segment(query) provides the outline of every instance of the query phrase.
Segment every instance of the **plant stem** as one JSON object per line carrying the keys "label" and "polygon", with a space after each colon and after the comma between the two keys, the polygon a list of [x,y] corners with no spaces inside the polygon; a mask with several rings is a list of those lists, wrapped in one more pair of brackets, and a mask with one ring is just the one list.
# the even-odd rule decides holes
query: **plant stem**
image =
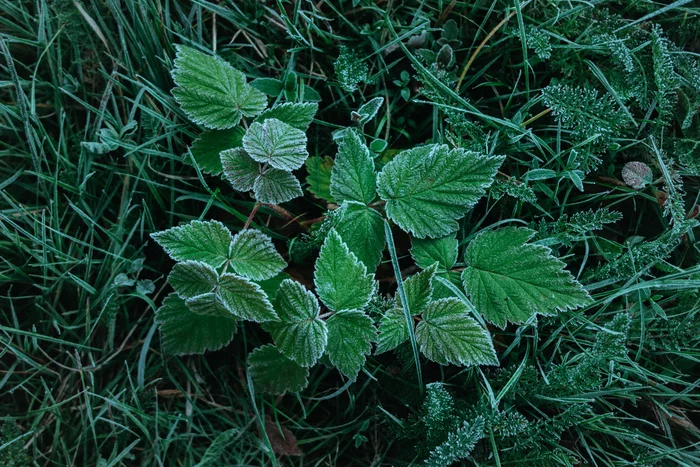
{"label": "plant stem", "polygon": [[260,207],[260,203],[256,202],[253,209],[250,214],[243,228],[243,230],[247,230],[249,227],[251,223],[253,218],[257,212]]}

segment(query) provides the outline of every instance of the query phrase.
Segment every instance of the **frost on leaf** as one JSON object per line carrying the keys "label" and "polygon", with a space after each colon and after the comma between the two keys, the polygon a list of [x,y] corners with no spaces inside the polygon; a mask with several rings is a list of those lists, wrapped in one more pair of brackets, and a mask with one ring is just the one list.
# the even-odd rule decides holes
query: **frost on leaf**
{"label": "frost on leaf", "polygon": [[349,201],[356,201],[368,205],[376,198],[376,174],[374,168],[374,162],[368,149],[356,131],[348,131],[339,146],[339,150],[334,163],[331,176],[331,193],[336,202]]}
{"label": "frost on leaf", "polygon": [[248,364],[250,373],[256,389],[262,392],[277,394],[283,394],[287,392],[297,393],[304,389],[308,383],[308,369],[301,366],[285,356],[274,345],[265,345],[254,350],[248,357]]}
{"label": "frost on leaf", "polygon": [[375,210],[361,203],[353,202],[344,202],[336,212],[333,222],[336,230],[348,247],[365,265],[368,271],[374,273],[381,260],[386,241],[384,230],[384,222],[380,214]]}
{"label": "frost on leaf", "polygon": [[270,118],[274,118],[287,124],[297,129],[304,131],[309,127],[318,109],[318,104],[309,102],[301,103],[296,103],[289,102],[277,105],[261,113],[255,121],[262,122]]}
{"label": "frost on leaf", "polygon": [[499,167],[504,160],[504,156],[486,156],[459,148],[450,150],[447,145],[427,145],[402,152],[384,167],[378,178],[378,191],[381,198],[386,201],[386,215],[404,230],[419,238],[429,237],[434,238],[449,235],[458,229],[457,221],[484,195],[485,189],[490,186]]}
{"label": "frost on leaf", "polygon": [[[433,278],[437,269],[438,263],[435,263],[424,270],[411,276],[405,280],[404,285],[409,310],[412,315],[417,315],[423,312],[430,302],[432,298],[433,288]],[[397,293],[397,305],[403,308],[400,297]]]}
{"label": "frost on leaf", "polygon": [[168,281],[180,298],[187,299],[210,292],[217,286],[218,278],[218,274],[215,269],[205,263],[188,260],[176,264],[172,270],[168,277]]}
{"label": "frost on leaf", "polygon": [[237,327],[237,321],[225,317],[201,315],[192,312],[181,298],[173,293],[164,299],[162,306],[156,312],[155,320],[159,325],[162,338],[162,344],[165,352],[169,354],[199,354],[209,350],[216,350],[229,343],[232,339]]}
{"label": "frost on leaf", "polygon": [[313,366],[323,354],[326,348],[328,332],[325,323],[319,318],[320,306],[315,296],[299,283],[288,279],[283,281],[277,294],[274,307],[281,321],[265,323],[264,327],[272,336],[277,348],[287,357],[305,367]]}
{"label": "frost on leaf", "polygon": [[376,116],[384,101],[384,97],[375,97],[361,106],[357,111],[352,113],[353,120],[356,120],[359,125],[364,125],[370,121]]}
{"label": "frost on leaf", "polygon": [[374,282],[373,275],[368,273],[365,265],[361,263],[342,240],[336,230],[332,229],[328,235],[320,251],[319,257],[315,266],[315,275],[314,279],[317,293],[325,305],[332,311],[353,310],[362,310],[367,305],[374,290]]}
{"label": "frost on leaf", "polygon": [[228,310],[236,316],[251,321],[257,322],[276,321],[278,317],[274,310],[265,293],[260,286],[242,277],[233,274],[225,273],[220,276],[218,290],[217,291],[221,301]]}
{"label": "frost on leaf", "polygon": [[221,152],[227,150],[241,147],[244,130],[238,126],[234,128],[225,130],[210,130],[205,132],[198,137],[190,148],[190,151],[197,164],[203,172],[218,176],[223,170],[221,158]]}
{"label": "frost on leaf", "polygon": [[625,164],[622,170],[622,177],[625,183],[632,188],[637,189],[642,189],[653,182],[653,175],[652,171],[647,164],[637,161],[632,161]]}
{"label": "frost on leaf", "polygon": [[247,192],[253,190],[255,182],[260,173],[260,169],[259,164],[246,154],[242,148],[228,149],[220,153],[220,159],[224,176],[231,184],[234,189],[238,191]]}
{"label": "frost on leaf", "polygon": [[288,265],[275,248],[270,237],[255,229],[248,229],[240,232],[234,237],[231,246],[230,257],[231,259],[230,264],[237,273],[243,276],[256,281],[266,280],[275,276]]}
{"label": "frost on leaf", "polygon": [[227,129],[237,126],[243,116],[254,117],[264,110],[267,104],[265,95],[247,84],[245,75],[220,58],[206,54],[185,46],[177,46],[177,53],[172,73],[173,79],[177,86],[171,91],[183,110],[192,121],[212,129]]}
{"label": "frost on leaf", "polygon": [[377,340],[377,332],[374,326],[372,319],[363,312],[358,310],[345,310],[334,314],[327,320],[328,338],[327,353],[332,363],[345,375],[350,379],[354,381],[366,360],[366,355],[371,353],[371,343]]}
{"label": "frost on leaf", "polygon": [[190,298],[185,301],[187,306],[194,314],[205,316],[219,317],[227,319],[237,319],[236,315],[232,313],[230,309],[224,304],[219,294],[215,292],[204,293]]}
{"label": "frost on leaf", "polygon": [[484,437],[485,421],[482,416],[477,416],[471,423],[464,421],[461,427],[449,434],[446,441],[434,449],[424,464],[428,467],[443,467],[455,464],[458,460],[468,458],[468,457],[478,442]]}
{"label": "frost on leaf", "polygon": [[304,195],[298,180],[292,173],[282,170],[268,168],[265,172],[259,175],[254,182],[253,191],[255,199],[263,203],[272,204],[280,204]]}
{"label": "frost on leaf", "polygon": [[476,308],[487,320],[503,329],[507,322],[519,324],[526,322],[537,313],[545,315],[554,315],[559,311],[572,309],[589,304],[592,300],[586,291],[565,268],[564,263],[552,255],[550,249],[544,246],[527,243],[535,234],[532,229],[509,227],[480,233],[468,246],[465,259],[467,266],[462,275],[465,288]]}
{"label": "frost on leaf", "polygon": [[245,192],[252,191],[256,200],[268,204],[280,204],[303,195],[300,183],[294,175],[288,171],[276,169],[269,167],[262,173],[260,164],[247,155],[245,151],[239,148],[221,152],[221,159],[224,175],[235,190]]}
{"label": "frost on leaf", "polygon": [[308,152],[306,148],[307,139],[304,132],[274,118],[269,118],[262,123],[256,122],[251,125],[243,138],[243,146],[248,154],[257,162],[268,164],[274,168],[286,171],[290,171],[300,168],[308,156]]}
{"label": "frost on leaf", "polygon": [[445,237],[434,239],[412,239],[412,247],[410,251],[411,255],[418,266],[423,269],[427,268],[435,262],[439,263],[439,269],[444,270],[448,270],[454,267],[457,260],[458,250],[458,242],[453,234]]}
{"label": "frost on leaf", "polygon": [[188,224],[174,227],[160,232],[152,233],[151,237],[176,261],[194,260],[206,263],[216,268],[224,264],[228,257],[232,236],[230,231],[221,223],[217,221],[193,221]]}
{"label": "frost on leaf", "polygon": [[352,92],[356,90],[359,83],[367,81],[369,72],[367,64],[357,56],[354,52],[343,46],[337,59],[334,64],[335,71],[342,88],[348,92]]}
{"label": "frost on leaf", "polygon": [[499,365],[489,333],[479,325],[477,321],[470,317],[466,304],[455,298],[439,299],[431,303],[423,314],[423,319],[416,328],[416,340],[420,347],[422,353],[429,359],[441,364],[451,363],[457,365],[471,366],[476,365]]}
{"label": "frost on leaf", "polygon": [[406,318],[403,311],[397,307],[386,312],[380,320],[378,329],[379,333],[378,343],[375,354],[380,354],[394,349],[404,342],[408,340],[409,336],[409,330],[407,326]]}

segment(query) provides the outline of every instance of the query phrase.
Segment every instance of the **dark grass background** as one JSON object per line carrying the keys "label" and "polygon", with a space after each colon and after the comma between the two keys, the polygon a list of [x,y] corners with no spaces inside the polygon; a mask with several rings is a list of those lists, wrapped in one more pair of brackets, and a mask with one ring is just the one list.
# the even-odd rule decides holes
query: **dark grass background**
{"label": "dark grass background", "polygon": [[[623,213],[623,220],[556,249],[574,274],[585,264],[584,284],[595,286],[596,306],[519,328],[492,329],[503,370],[442,367],[424,361],[424,381],[444,381],[467,413],[494,413],[478,404],[499,394],[503,410],[518,410],[529,423],[516,437],[498,431],[477,445],[474,458],[478,465],[699,465],[699,342],[697,242],[691,227],[679,233],[663,208],[664,184],[638,192],[620,183],[620,170],[627,160],[645,160],[660,179],[662,159],[683,184],[682,210],[692,218],[698,196],[698,173],[689,168],[698,151],[680,152],[698,140],[698,116],[687,129],[679,123],[699,101],[690,91],[681,90],[671,118],[659,123],[659,84],[654,78],[649,32],[656,23],[673,43],[672,53],[700,58],[700,6],[694,1],[515,1],[349,1],[19,0],[0,0],[0,417],[4,420],[0,443],[0,465],[149,465],[158,466],[283,464],[288,465],[402,465],[421,462],[431,448],[419,419],[422,401],[409,354],[403,350],[369,359],[366,373],[348,388],[336,371],[317,365],[303,394],[251,399],[245,380],[246,354],[270,338],[255,325],[243,324],[231,346],[204,356],[173,358],[162,354],[152,316],[169,289],[164,279],[173,264],[147,235],[191,219],[217,219],[238,231],[253,207],[253,200],[188,164],[187,147],[202,130],[187,121],[170,94],[174,44],[200,45],[216,52],[252,78],[278,78],[297,91],[302,83],[321,94],[320,108],[309,135],[311,157],[335,155],[331,131],[351,124],[350,112],[372,97],[383,96],[386,104],[365,131],[369,137],[386,139],[393,151],[432,141],[453,141],[445,117],[457,103],[429,87],[397,44],[428,29],[424,47],[433,49],[448,19],[458,24],[451,78],[432,71],[451,86],[471,56],[475,57],[458,93],[474,108],[465,120],[473,124],[459,141],[509,156],[502,175],[518,177],[542,164],[561,173],[567,162],[556,155],[581,141],[546,112],[540,89],[552,83],[565,82],[610,93],[585,60],[594,63],[639,125],[611,136],[580,193],[569,180],[537,183],[535,204],[508,197],[486,199],[463,221],[459,236],[464,244],[479,228],[513,218],[534,225],[602,205]],[[262,207],[254,220],[287,255],[287,239],[300,237],[326,209],[325,202],[309,195],[284,205],[285,213]],[[341,89],[333,65],[343,44],[368,63],[369,77],[354,94]],[[634,91],[611,51],[595,42],[605,33],[634,43],[641,71]],[[650,246],[632,260],[631,273],[595,275],[596,265],[630,266],[612,253],[632,237]],[[621,345],[600,343],[600,331],[622,313],[630,318],[628,337]],[[541,60],[527,42],[532,28],[546,29],[552,57]],[[286,271],[299,281],[311,283],[312,262],[299,261]],[[381,264],[377,273],[384,293],[393,292],[391,264]],[[401,263],[410,273],[409,238],[396,232]],[[255,412],[262,414],[275,454],[262,442]],[[101,154],[89,151],[82,142],[103,143],[111,137],[111,149]],[[655,137],[665,159],[655,157],[649,138]]]}

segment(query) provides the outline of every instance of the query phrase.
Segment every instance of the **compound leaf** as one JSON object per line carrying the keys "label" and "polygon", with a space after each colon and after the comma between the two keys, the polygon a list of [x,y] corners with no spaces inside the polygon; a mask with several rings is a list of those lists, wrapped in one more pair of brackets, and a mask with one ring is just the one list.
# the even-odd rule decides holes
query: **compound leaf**
{"label": "compound leaf", "polygon": [[189,118],[194,122],[211,129],[227,129],[238,125],[243,115],[252,117],[263,111],[268,103],[264,94],[248,85],[244,74],[220,58],[206,54],[185,46],[176,46],[177,52],[172,76],[177,87],[172,90],[173,95]]}
{"label": "compound leaf", "polygon": [[280,204],[303,195],[300,183],[292,173],[282,170],[268,168],[264,173],[257,176],[254,183],[253,189],[255,197],[259,202],[270,204]]}
{"label": "compound leaf", "polygon": [[334,218],[334,224],[338,233],[349,248],[365,265],[370,272],[374,272],[381,261],[386,241],[384,230],[384,222],[380,214],[375,210],[361,203],[345,201]]}
{"label": "compound leaf", "polygon": [[370,204],[376,196],[376,174],[374,168],[374,163],[369,151],[356,131],[348,131],[339,146],[339,151],[334,163],[331,176],[331,193],[336,202],[349,201],[355,201],[366,204]]}
{"label": "compound leaf", "polygon": [[457,221],[483,196],[485,189],[491,185],[498,168],[505,158],[501,156],[486,156],[459,148],[450,150],[448,146],[434,144],[403,151],[387,164],[378,176],[378,189],[380,197],[386,201],[386,215],[404,230],[419,238],[429,237],[434,238],[445,236],[459,229]]}
{"label": "compound leaf", "polygon": [[258,162],[268,164],[274,168],[286,171],[290,171],[300,168],[308,156],[308,152],[306,148],[307,139],[304,132],[274,118],[268,118],[261,123],[256,122],[251,125],[243,138],[243,146],[249,155]]}
{"label": "compound leaf", "polygon": [[190,149],[192,155],[197,164],[203,172],[217,175],[221,173],[223,169],[221,158],[221,152],[230,149],[242,147],[242,138],[245,132],[240,126],[235,128],[224,130],[210,130],[203,133],[196,139]]}
{"label": "compound leaf", "polygon": [[309,127],[318,109],[318,104],[309,102],[299,103],[293,103],[290,102],[277,105],[263,112],[257,117],[256,122],[262,122],[270,118],[274,118],[287,124],[297,129],[304,131]]}
{"label": "compound leaf", "polygon": [[216,287],[218,280],[218,274],[215,269],[203,262],[189,260],[175,264],[168,277],[168,281],[174,289],[178,296],[184,299],[190,298],[210,292]]}
{"label": "compound leaf", "polygon": [[221,266],[228,258],[232,236],[230,231],[221,223],[217,221],[193,221],[185,225],[173,227],[164,231],[152,233],[151,237],[162,247],[170,257],[176,261],[194,260],[204,262],[215,268]]}
{"label": "compound leaf", "polygon": [[324,353],[327,343],[328,332],[325,323],[319,318],[320,306],[315,296],[299,283],[288,279],[283,281],[276,296],[275,309],[281,321],[267,323],[263,326],[271,334],[278,349],[286,356],[302,366],[307,367],[313,366]]}
{"label": "compound leaf", "polygon": [[448,270],[455,266],[458,254],[458,242],[453,234],[448,236],[434,239],[430,238],[422,239],[416,238],[412,239],[412,247],[410,251],[411,255],[418,266],[423,269],[428,267],[437,261],[441,270]]}
{"label": "compound leaf", "polygon": [[331,229],[321,249],[315,267],[315,282],[317,294],[326,306],[332,311],[351,310],[361,310],[367,305],[374,290],[374,284],[373,275],[367,273],[367,269],[348,248],[335,229]]}
{"label": "compound leaf", "polygon": [[465,258],[467,266],[461,275],[464,285],[478,311],[489,321],[502,329],[508,321],[517,324],[524,323],[537,313],[545,315],[553,315],[562,310],[569,310],[591,303],[591,298],[585,290],[564,267],[564,263],[552,255],[550,249],[544,246],[527,243],[534,235],[535,231],[525,228],[508,227],[481,233],[472,241],[467,249]]}
{"label": "compound leaf", "polygon": [[274,310],[265,293],[260,286],[242,277],[229,273],[225,273],[220,276],[218,291],[221,301],[232,314],[238,317],[251,321],[257,322],[276,321],[278,317]]}
{"label": "compound leaf", "polygon": [[335,313],[327,320],[328,334],[328,344],[326,350],[331,363],[350,379],[354,381],[366,360],[366,355],[371,352],[371,343],[377,340],[377,334],[372,319],[363,312],[358,310],[346,310]]}
{"label": "compound leaf", "polygon": [[255,229],[248,229],[242,231],[235,235],[232,241],[230,253],[231,260],[230,264],[237,273],[247,278],[257,281],[265,280],[275,276],[288,265],[275,248],[270,237]]}
{"label": "compound leaf", "polygon": [[499,365],[489,332],[479,325],[477,321],[470,317],[466,305],[457,298],[439,299],[431,303],[422,315],[423,319],[416,328],[416,340],[425,356],[429,359],[441,364],[452,364],[469,366],[476,365]]}
{"label": "compound leaf", "polygon": [[162,306],[156,312],[155,320],[160,327],[163,348],[166,353],[179,355],[186,354],[198,354],[210,350],[216,350],[226,345],[232,340],[237,328],[236,320],[215,316],[199,315],[191,311],[183,300],[173,293],[164,299]]}
{"label": "compound leaf", "polygon": [[256,388],[262,392],[277,394],[283,394],[287,392],[297,393],[307,387],[309,370],[299,365],[285,356],[274,345],[265,345],[254,350],[248,357],[248,364],[250,373]]}

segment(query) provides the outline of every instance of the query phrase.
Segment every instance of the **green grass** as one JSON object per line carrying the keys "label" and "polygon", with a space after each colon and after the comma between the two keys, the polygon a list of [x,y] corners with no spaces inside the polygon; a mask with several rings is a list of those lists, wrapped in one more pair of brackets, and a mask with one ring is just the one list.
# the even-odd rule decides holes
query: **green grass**
{"label": "green grass", "polygon": [[[465,1],[243,1],[223,2],[172,0],[0,0],[0,420],[0,465],[295,465],[418,465],[446,437],[439,425],[484,416],[495,427],[476,447],[470,461],[477,465],[700,466],[700,283],[697,229],[700,123],[700,69],[687,64],[700,58],[700,8],[695,1],[528,1],[485,0]],[[315,88],[323,99],[308,134],[311,158],[336,154],[331,131],[350,124],[350,112],[374,96],[385,97],[385,105],[364,133],[389,142],[386,160],[397,150],[428,142],[442,142],[508,156],[496,187],[461,223],[458,239],[465,246],[480,229],[496,225],[529,225],[538,230],[537,240],[552,247],[593,295],[594,305],[517,327],[491,328],[502,369],[443,367],[423,360],[419,381],[410,344],[371,359],[356,383],[346,384],[336,371],[319,364],[311,373],[310,386],[299,395],[251,395],[245,368],[246,354],[270,338],[255,325],[245,324],[228,347],[202,356],[170,357],[162,354],[153,313],[169,291],[165,278],[173,264],[148,235],[190,219],[217,219],[235,231],[242,229],[255,203],[249,196],[234,192],[224,180],[203,174],[189,163],[188,146],[201,130],[187,120],[170,93],[174,43],[213,49],[252,78],[275,78]],[[261,207],[252,223],[268,233],[288,259],[287,240],[314,230],[326,210],[325,202],[309,194],[276,210]],[[596,97],[612,102],[579,107],[571,126],[557,120],[543,88],[556,83],[599,90]],[[368,77],[353,94],[342,89],[333,66],[343,44],[368,64]],[[395,268],[411,273],[408,235],[395,231],[396,258],[386,255],[376,274],[383,294],[396,291]],[[448,19],[457,22],[453,64],[439,69],[420,61],[420,47],[438,52],[437,40]],[[605,207],[624,217],[597,230],[571,230],[569,221],[575,213]],[[430,419],[423,384],[442,381],[455,403],[442,420]],[[654,184],[640,191],[625,185],[620,172],[627,161],[644,161],[654,172]],[[109,127],[122,134],[114,150],[99,155],[80,143],[100,142],[100,131]],[[312,262],[298,260],[286,272],[303,282],[312,280]],[[551,169],[557,177],[526,181],[525,173],[533,169]],[[581,192],[570,177],[574,161],[586,172]],[[550,45],[549,58],[538,58],[537,40]],[[527,202],[522,183],[533,189],[537,199]],[[664,31],[665,40],[653,37],[654,23]],[[415,47],[423,30],[434,37]],[[122,273],[136,283],[118,286]],[[624,72],[626,52],[634,72]],[[572,147],[581,157],[569,162]],[[561,108],[574,100],[565,94]]]}

